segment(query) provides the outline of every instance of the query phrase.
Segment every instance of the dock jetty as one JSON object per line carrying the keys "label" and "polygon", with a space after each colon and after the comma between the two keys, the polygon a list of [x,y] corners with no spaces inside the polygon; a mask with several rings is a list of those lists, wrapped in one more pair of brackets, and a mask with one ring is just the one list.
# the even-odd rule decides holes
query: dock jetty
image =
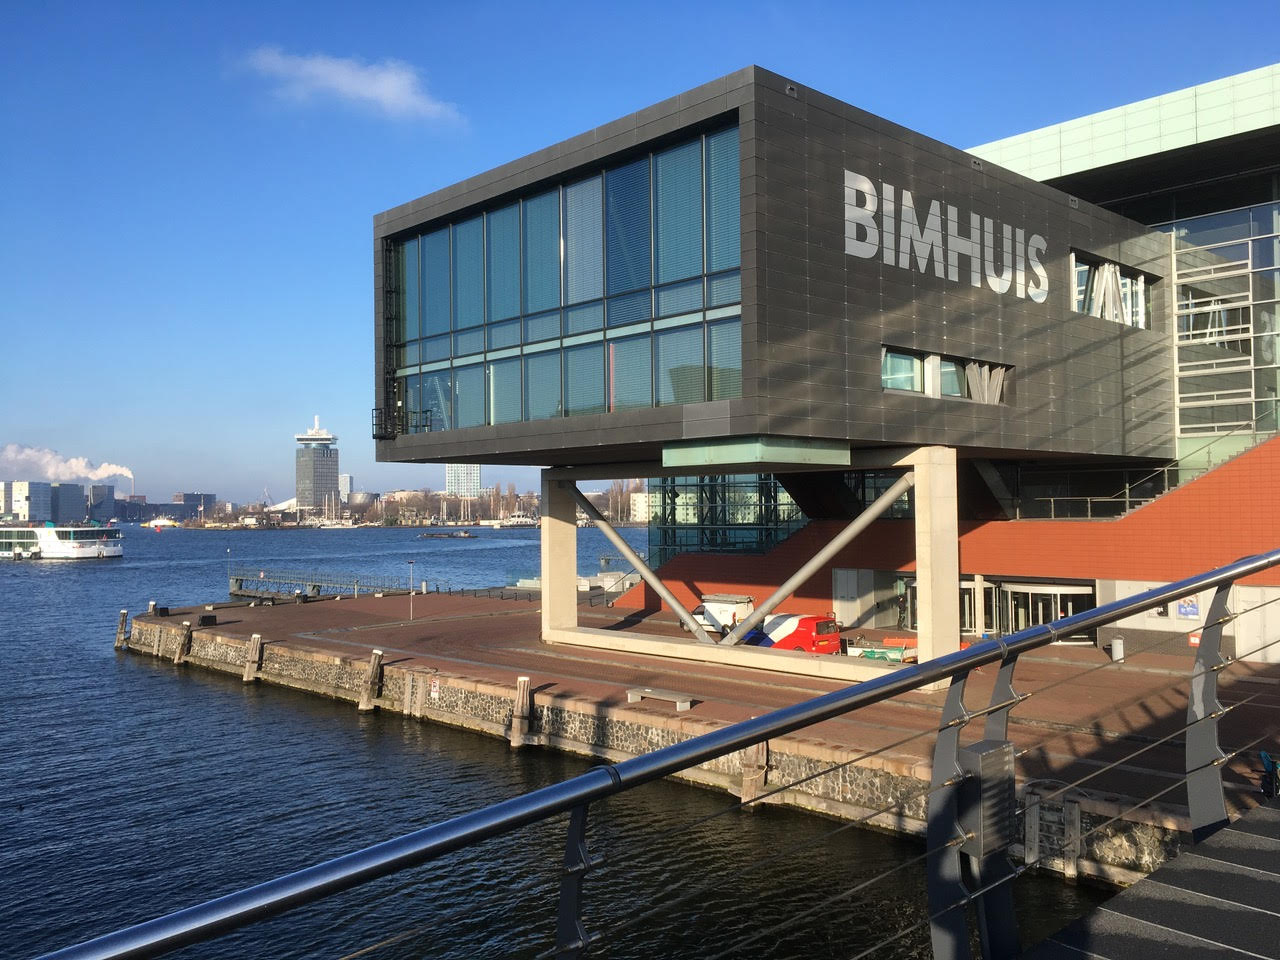
{"label": "dock jetty", "polygon": [[[347,701],[360,710],[382,710],[500,737],[517,747],[538,746],[617,762],[840,688],[839,681],[717,664],[684,662],[626,651],[550,645],[541,641],[538,597],[526,591],[409,594],[403,588],[396,593],[281,597],[177,608],[156,606],[127,623],[123,612],[114,638],[121,651]],[[1185,651],[1136,653],[1119,669],[1090,673],[1107,655],[1090,647],[1051,647],[1023,656],[1018,693],[1036,693],[1011,716],[1010,737],[1019,753],[1017,777],[1028,814],[1020,816],[1014,854],[1059,874],[1126,886],[1170,859],[1190,833],[1183,787],[1178,786],[1159,803],[1134,808],[1134,800],[1185,777],[1182,743],[1160,741],[1163,731],[1182,727],[1190,659]],[[767,794],[766,801],[898,832],[924,836],[933,744],[947,694],[915,692],[689,770],[682,778],[748,800]],[[584,603],[580,620],[602,630],[681,636],[672,616]],[[1247,757],[1236,757],[1226,766],[1226,796],[1233,817],[1254,805],[1258,786]],[[1224,688],[1241,687],[1251,699],[1277,682],[1261,664],[1241,674]],[[1240,707],[1260,732],[1278,724],[1274,709],[1260,701]],[[983,668],[969,680],[974,703],[987,703],[997,671]],[[1089,776],[1088,787],[1057,793],[1051,787]],[[1144,743],[1150,746],[1137,760],[1117,763]]]}

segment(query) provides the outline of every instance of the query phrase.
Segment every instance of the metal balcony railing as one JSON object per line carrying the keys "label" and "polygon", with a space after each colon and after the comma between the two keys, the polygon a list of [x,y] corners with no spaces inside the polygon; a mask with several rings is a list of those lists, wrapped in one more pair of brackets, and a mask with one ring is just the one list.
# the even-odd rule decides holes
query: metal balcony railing
{"label": "metal balcony railing", "polygon": [[[1250,448],[1275,436],[1275,431],[1269,427],[1275,420],[1275,411],[1267,411],[1251,420],[1236,424],[1230,431],[1214,435],[1211,440],[1170,464],[1139,475],[1137,479],[1127,482],[1115,493],[1104,496],[1060,496],[1035,498],[1034,503],[1047,505],[1048,519],[1108,519],[1118,517],[1161,496],[1180,485],[1191,481],[1239,454],[1240,450],[1228,446],[1228,441],[1237,441],[1248,435]],[[1231,449],[1229,456],[1215,455],[1214,446],[1218,455],[1224,449]]]}
{"label": "metal balcony railing", "polygon": [[[580,898],[586,881],[611,866],[588,850],[587,823],[592,804],[650,782],[929,685],[950,683],[934,749],[931,783],[854,822],[863,822],[927,796],[926,851],[853,888],[801,904],[785,924],[730,942],[707,944],[703,955],[725,956],[814,916],[828,905],[901,870],[925,865],[928,904],[922,918],[855,953],[860,958],[928,926],[936,960],[961,960],[970,956],[969,906],[976,906],[977,939],[987,960],[1012,958],[1020,952],[1010,881],[1040,863],[1040,855],[1015,865],[1008,855],[1017,809],[1008,721],[1013,708],[1057,683],[1023,695],[1013,689],[1017,658],[1065,635],[1101,627],[1204,590],[1217,589],[1200,634],[1192,675],[1186,725],[1051,792],[1038,791],[1029,803],[1042,804],[1165,742],[1184,738],[1187,774],[1135,804],[1140,807],[1186,785],[1191,825],[1197,840],[1228,821],[1221,773],[1226,760],[1256,746],[1261,736],[1226,753],[1218,745],[1218,720],[1253,697],[1223,707],[1216,694],[1219,674],[1242,658],[1224,659],[1220,644],[1224,626],[1242,614],[1228,611],[1227,597],[1234,581],[1280,564],[1279,549],[1084,612],[897,671],[618,763],[598,766],[585,774],[166,916],[46,955],[45,960],[79,960],[154,956],[219,935],[372,880],[434,861],[445,855],[567,813],[568,831],[559,890],[555,938],[543,956],[577,958],[588,948],[704,892],[695,880],[673,900],[638,912],[607,930],[587,931]],[[928,730],[773,788],[749,801],[726,807],[727,813],[927,735]],[[963,702],[966,680],[976,668],[999,665],[989,705],[973,712]],[[960,736],[966,724],[983,718],[983,740],[961,747]],[[1115,817],[1074,838],[1079,844],[1120,817]],[[1106,661],[1071,676],[1071,681],[1114,665]],[[704,820],[669,828],[674,835],[700,827]],[[504,892],[511,899],[534,886],[526,882]]]}

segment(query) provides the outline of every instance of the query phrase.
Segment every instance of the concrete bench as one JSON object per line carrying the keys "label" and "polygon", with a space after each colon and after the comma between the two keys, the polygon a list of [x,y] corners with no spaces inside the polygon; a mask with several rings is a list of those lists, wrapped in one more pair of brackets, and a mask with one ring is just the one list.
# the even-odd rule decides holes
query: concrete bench
{"label": "concrete bench", "polygon": [[677,712],[688,711],[691,707],[694,698],[687,694],[664,689],[645,687],[634,687],[627,690],[628,703],[635,703],[647,698],[652,699],[669,701],[675,704]]}

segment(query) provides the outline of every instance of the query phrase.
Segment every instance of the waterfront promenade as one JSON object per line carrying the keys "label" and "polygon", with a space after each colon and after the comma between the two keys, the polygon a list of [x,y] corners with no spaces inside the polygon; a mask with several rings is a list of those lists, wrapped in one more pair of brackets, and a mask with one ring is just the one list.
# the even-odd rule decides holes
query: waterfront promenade
{"label": "waterfront promenade", "polygon": [[[518,676],[529,676],[533,703],[529,742],[615,760],[828,692],[838,682],[721,665],[670,660],[617,651],[548,645],[540,641],[537,600],[430,594],[410,598],[404,594],[269,605],[216,605],[216,624],[197,628],[179,657],[183,620],[196,624],[208,608],[173,609],[167,616],[136,617],[130,649],[240,673],[254,633],[262,637],[261,679],[356,701],[368,682],[372,651],[383,651],[372,702],[383,708],[509,737]],[[1010,736],[1018,752],[1018,781],[1042,792],[1092,777],[1078,789],[1058,798],[1064,822],[1096,823],[1118,815],[1129,832],[1108,828],[1070,852],[1046,858],[1043,865],[1126,883],[1166,859],[1186,827],[1184,790],[1179,785],[1154,804],[1128,809],[1181,779],[1185,753],[1178,732],[1186,722],[1186,680],[1194,654],[1182,641],[1113,664],[1094,647],[1053,646],[1021,658],[1015,678],[1017,693],[1030,696],[1012,714]],[[865,815],[927,780],[944,693],[913,693],[770,743],[767,788],[785,787],[785,777],[852,760],[860,775],[781,792],[775,800],[848,818]],[[1233,817],[1253,805],[1257,792],[1256,751],[1280,743],[1280,668],[1238,663],[1223,678],[1222,703],[1240,705],[1223,719],[1223,749],[1262,738],[1254,749],[1231,759],[1225,771],[1227,801]],[[579,614],[583,626],[680,637],[674,617],[584,605]],[[916,797],[869,819],[886,828],[918,834],[923,810]],[[628,703],[627,691],[638,686],[686,693],[693,703],[684,713],[664,699]],[[721,767],[693,780],[743,794],[746,770]],[[972,711],[986,706],[996,670],[990,666],[971,677],[967,700]],[[1050,836],[1033,841],[1041,848],[1056,841]]]}

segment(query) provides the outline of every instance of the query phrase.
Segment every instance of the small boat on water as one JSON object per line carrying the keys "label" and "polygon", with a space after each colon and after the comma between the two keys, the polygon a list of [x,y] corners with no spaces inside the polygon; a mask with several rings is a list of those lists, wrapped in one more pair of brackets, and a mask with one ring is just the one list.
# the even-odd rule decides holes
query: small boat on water
{"label": "small boat on water", "polygon": [[0,526],[0,558],[15,559],[97,559],[123,556],[123,532],[113,527],[81,526],[48,526],[37,527],[17,526]]}
{"label": "small boat on water", "polygon": [[474,534],[465,530],[457,530],[459,531],[439,532],[425,532],[418,535],[418,539],[467,539],[474,538]]}
{"label": "small boat on water", "polygon": [[539,525],[539,518],[517,511],[509,515],[498,523],[499,528],[537,528]]}

